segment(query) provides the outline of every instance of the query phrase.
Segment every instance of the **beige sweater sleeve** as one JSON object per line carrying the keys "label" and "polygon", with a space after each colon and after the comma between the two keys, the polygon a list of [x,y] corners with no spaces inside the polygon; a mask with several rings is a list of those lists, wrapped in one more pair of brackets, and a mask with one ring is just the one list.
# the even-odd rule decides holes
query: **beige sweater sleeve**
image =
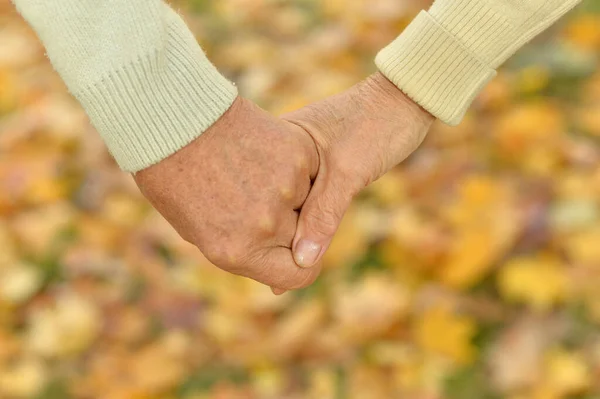
{"label": "beige sweater sleeve", "polygon": [[382,73],[415,101],[435,116],[448,124],[455,125],[460,122],[475,97],[496,74],[496,69],[526,43],[543,31],[578,4],[581,0],[436,0],[428,12],[422,11],[401,35],[377,55],[376,63]]}
{"label": "beige sweater sleeve", "polygon": [[[206,57],[179,15],[160,0],[13,0],[20,12],[35,30],[46,48],[48,56],[74,96],[79,100],[122,169],[134,172],[156,163],[180,149],[202,133],[228,109],[238,94],[235,86],[222,77]],[[440,119],[450,124],[458,123],[477,94],[496,73],[495,69],[525,43],[550,25],[577,4],[580,0],[437,0],[428,12],[422,12],[398,38],[378,54],[376,62],[381,71],[411,98]]]}
{"label": "beige sweater sleeve", "polygon": [[194,37],[178,14],[160,0],[13,0],[19,11],[34,29],[41,40],[54,67],[64,80],[70,91],[80,102],[121,168],[131,172],[138,171],[163,159],[192,141],[217,120],[230,106],[237,95],[236,87],[220,75],[204,54]]}

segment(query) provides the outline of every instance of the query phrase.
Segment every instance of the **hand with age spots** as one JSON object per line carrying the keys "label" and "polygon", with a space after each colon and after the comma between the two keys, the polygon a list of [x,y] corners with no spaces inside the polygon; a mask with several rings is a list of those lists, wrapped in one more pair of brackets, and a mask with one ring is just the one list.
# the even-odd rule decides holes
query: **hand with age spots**
{"label": "hand with age spots", "polygon": [[210,129],[188,146],[161,162],[136,174],[135,179],[143,193],[184,238],[198,247],[210,261],[226,271],[251,278],[272,287],[274,293],[281,294],[287,290],[306,287],[316,279],[321,269],[320,261],[353,197],[362,189],[406,158],[422,141],[434,118],[408,98],[381,74],[376,74],[345,92],[286,115],[280,119],[271,116],[244,99],[238,98],[229,111]]}
{"label": "hand with age spots", "polygon": [[320,267],[301,268],[294,262],[291,246],[297,228],[298,212],[308,195],[312,180],[318,169],[318,154],[311,135],[295,124],[273,117],[245,99],[237,98],[231,108],[208,130],[190,144],[166,159],[137,173],[134,177],[143,194],[184,239],[197,246],[208,259],[223,270],[250,278],[275,288],[274,292],[305,287],[313,282],[319,274]]}

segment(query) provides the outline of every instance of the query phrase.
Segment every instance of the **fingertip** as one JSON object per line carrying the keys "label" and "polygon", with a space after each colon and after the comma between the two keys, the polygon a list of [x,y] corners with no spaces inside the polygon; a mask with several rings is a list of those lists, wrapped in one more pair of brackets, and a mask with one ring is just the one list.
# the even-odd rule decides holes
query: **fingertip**
{"label": "fingertip", "polygon": [[273,287],[271,287],[271,292],[272,290],[273,294],[279,296],[287,292],[287,290]]}
{"label": "fingertip", "polygon": [[300,239],[294,247],[293,255],[296,263],[299,267],[305,268],[309,268],[314,266],[318,262],[323,246],[320,244],[308,239]]}

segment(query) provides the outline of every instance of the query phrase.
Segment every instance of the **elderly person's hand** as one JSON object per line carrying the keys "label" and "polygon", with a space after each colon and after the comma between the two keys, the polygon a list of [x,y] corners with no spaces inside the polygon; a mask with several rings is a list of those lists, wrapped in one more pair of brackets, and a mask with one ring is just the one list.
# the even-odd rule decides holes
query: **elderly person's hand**
{"label": "elderly person's hand", "polygon": [[307,269],[298,267],[292,258],[291,245],[297,228],[298,212],[308,195],[313,177],[318,169],[318,154],[313,140],[306,131],[294,124],[271,116],[245,99],[238,98],[230,109],[208,130],[186,147],[160,162],[137,173],[135,179],[142,192],[159,212],[171,223],[183,238],[197,246],[211,262],[226,271],[251,278],[280,290],[302,288],[313,282],[319,273],[319,267]]}
{"label": "elderly person's hand", "polygon": [[136,174],[135,179],[143,193],[184,238],[198,247],[208,259],[224,270],[254,279],[272,287],[276,293],[307,286],[317,278],[321,268],[320,261],[353,197],[362,189],[406,158],[422,141],[434,118],[407,97],[381,74],[376,74],[347,91],[276,119],[243,98],[238,98],[229,111],[206,132],[192,143],[165,160]]}
{"label": "elderly person's hand", "polygon": [[420,145],[434,120],[433,116],[416,104],[381,74],[377,73],[347,91],[284,116],[284,119],[304,128],[313,138],[316,144],[320,161],[319,171],[310,193],[302,208],[293,245],[295,260],[300,266],[307,267],[317,264],[329,245],[347,208],[356,194],[402,161]]}

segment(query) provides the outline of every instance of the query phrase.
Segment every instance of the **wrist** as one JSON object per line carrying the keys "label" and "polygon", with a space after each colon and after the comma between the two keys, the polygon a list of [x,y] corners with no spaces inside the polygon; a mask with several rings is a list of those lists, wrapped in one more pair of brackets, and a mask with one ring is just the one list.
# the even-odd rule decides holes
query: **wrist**
{"label": "wrist", "polygon": [[379,52],[375,60],[380,72],[384,75],[408,96],[442,121],[450,125],[459,124],[473,100],[488,82],[496,75],[496,71],[484,62],[457,38],[445,29],[427,12],[422,11],[403,32],[399,37]]}
{"label": "wrist", "polygon": [[363,99],[373,103],[395,111],[399,114],[401,113],[413,122],[429,126],[435,119],[433,115],[414,101],[384,75],[380,72],[376,72],[363,81],[359,90]]}

